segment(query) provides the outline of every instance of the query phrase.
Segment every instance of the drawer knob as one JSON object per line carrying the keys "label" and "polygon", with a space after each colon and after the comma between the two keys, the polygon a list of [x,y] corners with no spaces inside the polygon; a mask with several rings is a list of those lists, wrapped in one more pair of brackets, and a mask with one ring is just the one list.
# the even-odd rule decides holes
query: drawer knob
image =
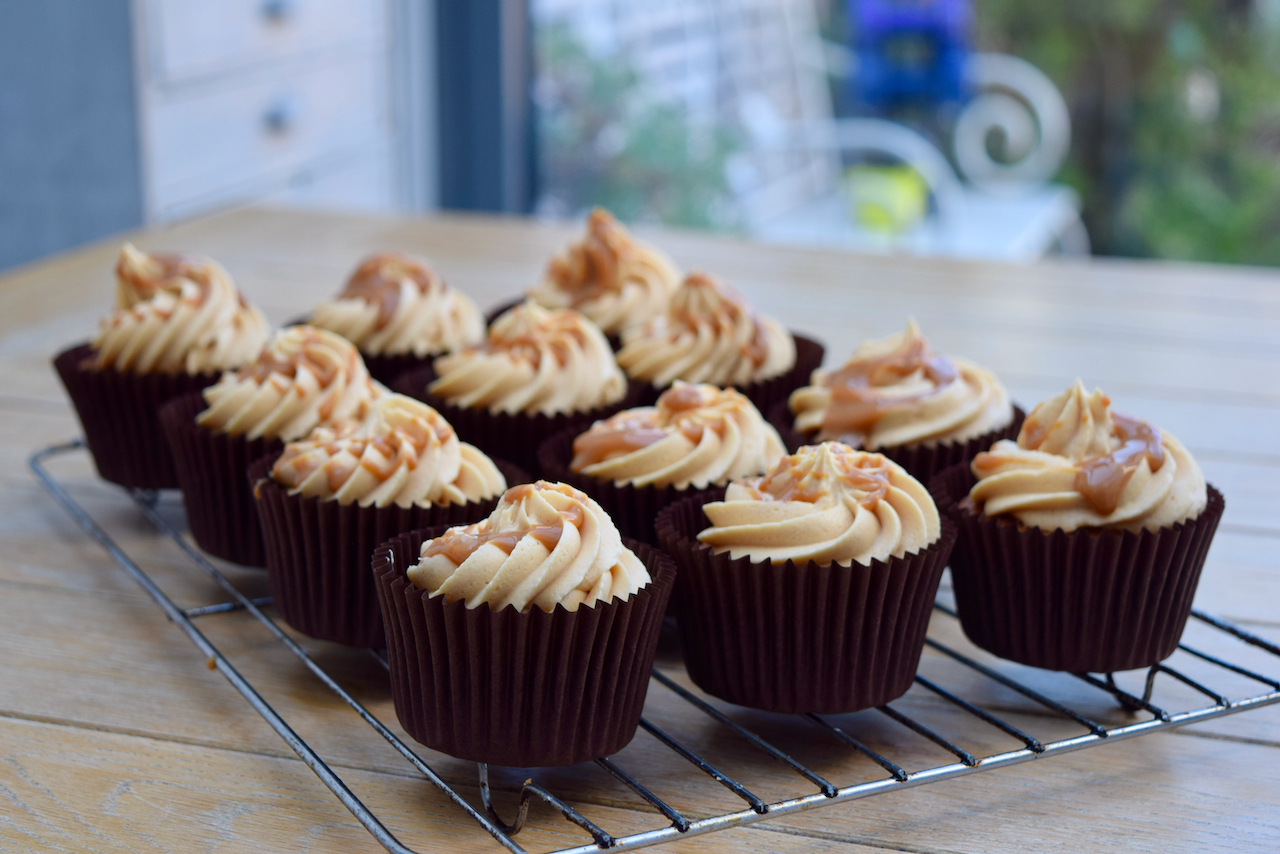
{"label": "drawer knob", "polygon": [[282,22],[294,16],[296,12],[298,4],[297,0],[263,0],[261,7],[261,12],[264,18],[271,22],[276,23]]}
{"label": "drawer knob", "polygon": [[296,98],[289,96],[281,96],[271,102],[263,114],[263,123],[266,131],[274,135],[282,135],[288,133],[297,123],[299,110]]}

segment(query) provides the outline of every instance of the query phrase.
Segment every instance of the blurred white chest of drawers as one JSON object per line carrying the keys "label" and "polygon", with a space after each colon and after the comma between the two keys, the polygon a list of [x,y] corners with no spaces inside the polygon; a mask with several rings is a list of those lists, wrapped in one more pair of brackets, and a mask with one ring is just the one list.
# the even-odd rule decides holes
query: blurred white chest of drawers
{"label": "blurred white chest of drawers", "polygon": [[390,210],[407,205],[396,189],[397,137],[393,69],[395,65],[392,0],[133,0],[139,117],[147,219],[162,222],[229,206],[260,201],[361,210]]}

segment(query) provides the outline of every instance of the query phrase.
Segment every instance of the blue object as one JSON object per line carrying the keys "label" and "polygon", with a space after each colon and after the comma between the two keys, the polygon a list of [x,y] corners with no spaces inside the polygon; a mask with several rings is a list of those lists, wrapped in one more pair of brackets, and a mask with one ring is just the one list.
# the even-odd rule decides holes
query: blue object
{"label": "blue object", "polygon": [[968,96],[964,82],[964,70],[970,52],[968,31],[971,14],[970,0],[847,0],[858,66],[852,82],[854,100],[875,109],[908,104],[927,106],[963,102]]}

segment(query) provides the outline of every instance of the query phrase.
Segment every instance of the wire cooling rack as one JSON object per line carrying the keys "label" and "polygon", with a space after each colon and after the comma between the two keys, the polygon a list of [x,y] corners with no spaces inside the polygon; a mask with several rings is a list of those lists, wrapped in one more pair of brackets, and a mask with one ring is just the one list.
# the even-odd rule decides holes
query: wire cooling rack
{"label": "wire cooling rack", "polygon": [[[909,770],[869,746],[825,715],[790,716],[827,744],[842,745],[851,759],[864,756],[885,773],[883,777],[840,787],[738,722],[726,712],[655,668],[652,681],[684,702],[687,716],[710,718],[748,748],[747,756],[766,757],[793,772],[801,794],[769,802],[644,716],[639,726],[668,749],[674,770],[691,766],[744,802],[742,809],[704,817],[683,815],[608,757],[595,763],[652,810],[657,827],[620,836],[609,832],[533,779],[522,785],[516,817],[510,824],[501,819],[491,799],[488,766],[478,763],[480,805],[473,804],[343,687],[261,610],[271,599],[250,599],[183,537],[158,509],[156,492],[133,490],[128,493],[140,513],[185,553],[194,567],[206,573],[230,598],[222,603],[186,609],[179,608],[46,469],[45,460],[84,449],[82,439],[40,450],[29,458],[30,468],[55,500],[147,593],[387,851],[411,853],[320,756],[291,727],[196,626],[195,619],[243,609],[256,619],[409,763],[509,852],[526,851],[514,838],[525,827],[531,801],[544,802],[591,838],[578,846],[560,849],[557,854],[574,854],[639,848],[998,768],[1208,720],[1280,702],[1280,681],[1183,643],[1175,657],[1198,665],[1194,676],[1165,662],[1149,668],[1139,694],[1123,690],[1111,674],[1054,674],[1059,680],[1079,680],[1106,694],[1140,721],[1108,726],[1051,696],[930,636],[926,643],[977,689],[987,679],[1025,698],[1046,716],[1082,729],[1080,735],[1043,741],[990,710],[919,674],[915,682],[926,692],[963,711],[966,722],[1000,731],[1024,747],[978,756],[959,746],[965,734],[942,733],[891,705],[879,706],[878,712],[953,756],[954,762]],[[1251,656],[1280,671],[1280,647],[1213,616],[1194,609],[1194,619]],[[1209,704],[1175,712],[1154,703],[1157,682],[1162,676],[1206,699]],[[1230,698],[1208,683],[1214,675],[1233,679],[1233,686],[1265,685],[1265,692]],[[939,603],[936,608],[954,618],[949,608]]]}

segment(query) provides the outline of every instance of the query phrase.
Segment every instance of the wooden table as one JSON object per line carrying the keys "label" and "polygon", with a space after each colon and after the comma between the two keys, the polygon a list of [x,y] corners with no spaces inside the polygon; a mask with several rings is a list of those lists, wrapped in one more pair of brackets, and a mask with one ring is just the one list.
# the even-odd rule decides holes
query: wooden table
{"label": "wooden table", "polygon": [[[90,334],[111,297],[115,238],[0,277],[0,431],[5,464],[0,498],[0,849],[95,851],[377,850],[372,839],[128,577],[41,490],[23,464],[33,449],[78,435],[78,426],[48,362],[53,352]],[[937,350],[968,357],[995,370],[1025,406],[1059,391],[1077,376],[1108,391],[1120,409],[1145,416],[1184,440],[1228,502],[1196,603],[1276,641],[1280,633],[1280,274],[1250,269],[1110,261],[1001,266],[756,247],[730,239],[671,233],[654,235],[683,266],[716,272],[748,294],[760,309],[826,342],[830,361],[843,359],[861,339],[897,332],[914,315]],[[1272,707],[1204,724],[675,843],[665,850],[1001,852],[1063,850],[1126,851],[1280,851],[1280,711]],[[390,247],[422,253],[485,307],[534,283],[545,259],[577,229],[490,218],[386,219],[278,211],[244,211],[131,235],[144,248],[184,248],[216,256],[276,323],[296,316],[335,291],[363,253]],[[201,627],[406,843],[422,851],[499,850],[257,625],[241,613],[202,618]],[[52,465],[74,494],[184,607],[225,599],[149,528],[122,492],[98,481],[79,455]],[[653,687],[647,712],[770,799],[813,789],[780,766],[746,752],[722,730],[680,711],[669,690]],[[694,817],[740,808],[742,803],[640,734],[617,762],[652,781],[661,796]],[[655,814],[593,765],[536,775],[616,834],[659,826]],[[732,714],[843,785],[883,773],[789,722],[732,709]],[[393,721],[386,678],[366,655],[308,641],[307,648],[386,721]],[[872,710],[841,720],[856,735],[911,768],[945,763],[949,757]],[[1010,720],[1049,739],[1080,733],[1005,691],[977,682],[972,689]],[[1109,722],[1132,720],[1096,691],[1067,677],[1016,671]],[[538,851],[590,841],[546,808],[535,806],[521,844]],[[944,731],[963,714],[914,690],[900,703]],[[429,760],[474,800],[475,766],[423,751]],[[495,771],[499,803],[509,816],[522,775]],[[997,732],[979,731],[969,748],[988,752],[1019,747]],[[263,573],[226,567],[232,578],[257,596],[267,592]],[[953,620],[939,614],[932,632],[964,647]],[[965,687],[935,654],[921,668]]]}

